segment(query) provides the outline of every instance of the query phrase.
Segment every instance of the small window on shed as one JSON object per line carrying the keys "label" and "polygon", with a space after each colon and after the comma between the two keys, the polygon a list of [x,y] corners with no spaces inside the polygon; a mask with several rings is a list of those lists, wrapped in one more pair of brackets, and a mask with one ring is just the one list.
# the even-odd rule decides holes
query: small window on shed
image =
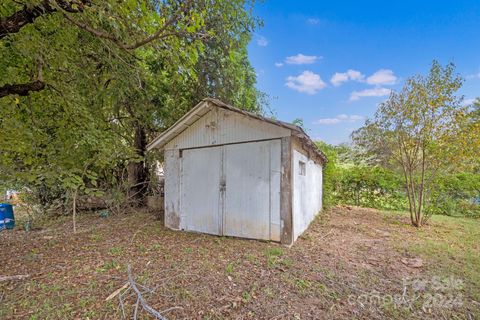
{"label": "small window on shed", "polygon": [[299,175],[305,176],[306,174],[306,163],[302,161],[299,161]]}

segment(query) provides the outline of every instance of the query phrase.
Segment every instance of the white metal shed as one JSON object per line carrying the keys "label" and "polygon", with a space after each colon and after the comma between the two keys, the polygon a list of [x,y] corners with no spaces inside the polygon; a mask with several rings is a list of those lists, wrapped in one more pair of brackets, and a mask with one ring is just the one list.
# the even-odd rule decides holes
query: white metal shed
{"label": "white metal shed", "polygon": [[235,108],[215,99],[208,98],[203,100],[171,127],[149,144],[148,151],[157,148],[164,150],[165,166],[165,225],[171,229],[192,231],[220,235],[277,241],[290,245],[301,235],[322,208],[322,166],[327,159],[299,126],[267,118]]}

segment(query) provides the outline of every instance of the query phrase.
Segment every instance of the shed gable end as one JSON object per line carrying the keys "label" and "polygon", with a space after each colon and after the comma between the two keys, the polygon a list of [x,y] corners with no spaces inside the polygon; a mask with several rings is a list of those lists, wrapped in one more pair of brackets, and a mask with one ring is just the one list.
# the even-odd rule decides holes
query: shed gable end
{"label": "shed gable end", "polygon": [[292,135],[290,130],[270,123],[256,119],[231,111],[219,108],[213,108],[181,133],[166,144],[165,149],[180,149],[201,147],[233,143],[281,138]]}

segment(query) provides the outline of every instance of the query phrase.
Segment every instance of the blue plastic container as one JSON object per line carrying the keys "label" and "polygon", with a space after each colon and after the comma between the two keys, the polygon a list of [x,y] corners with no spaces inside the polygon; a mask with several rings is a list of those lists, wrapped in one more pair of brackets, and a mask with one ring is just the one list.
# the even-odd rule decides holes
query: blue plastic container
{"label": "blue plastic container", "polygon": [[0,230],[5,229],[13,229],[15,224],[14,214],[12,205],[3,203],[0,203]]}

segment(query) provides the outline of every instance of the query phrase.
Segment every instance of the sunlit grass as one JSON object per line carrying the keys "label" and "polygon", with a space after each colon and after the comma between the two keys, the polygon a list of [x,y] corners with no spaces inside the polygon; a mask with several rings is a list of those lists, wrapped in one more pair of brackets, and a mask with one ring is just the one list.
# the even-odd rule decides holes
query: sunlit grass
{"label": "sunlit grass", "polygon": [[384,212],[385,219],[391,223],[408,232],[395,234],[398,239],[397,244],[401,250],[405,250],[414,255],[419,256],[427,260],[426,269],[433,275],[444,277],[448,277],[453,276],[462,280],[465,284],[465,290],[476,302],[480,301],[480,257],[480,220],[476,219],[445,216],[441,215],[432,216],[426,225],[419,229],[409,226],[408,223],[402,223],[408,215],[408,213],[390,213]]}

